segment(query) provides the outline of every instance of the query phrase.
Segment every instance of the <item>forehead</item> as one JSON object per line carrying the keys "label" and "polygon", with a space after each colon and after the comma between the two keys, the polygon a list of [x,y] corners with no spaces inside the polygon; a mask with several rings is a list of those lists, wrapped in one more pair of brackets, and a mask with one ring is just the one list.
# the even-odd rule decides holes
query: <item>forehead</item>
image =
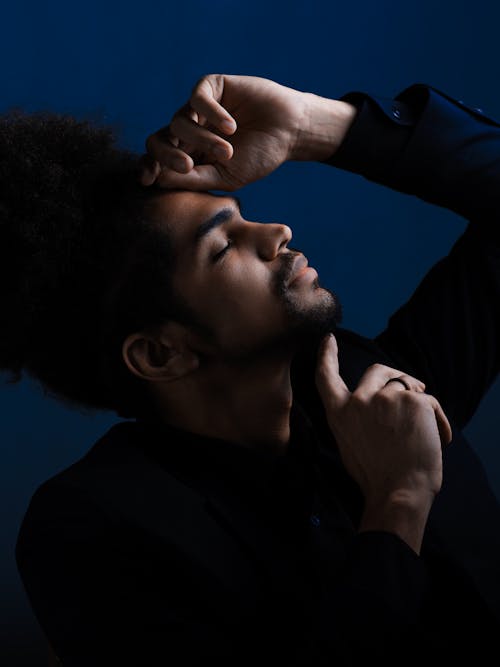
{"label": "forehead", "polygon": [[167,229],[173,241],[177,244],[193,243],[196,231],[200,225],[214,215],[223,208],[235,206],[233,199],[228,196],[220,196],[207,192],[197,192],[181,190],[159,193],[151,203],[150,211],[154,220]]}

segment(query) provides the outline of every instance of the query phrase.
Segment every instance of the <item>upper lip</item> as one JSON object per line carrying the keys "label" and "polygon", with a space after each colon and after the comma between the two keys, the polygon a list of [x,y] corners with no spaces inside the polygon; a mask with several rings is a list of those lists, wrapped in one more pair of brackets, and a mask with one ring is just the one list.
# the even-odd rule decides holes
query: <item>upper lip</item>
{"label": "upper lip", "polygon": [[291,284],[293,281],[301,272],[304,269],[308,266],[308,260],[304,255],[300,254],[295,260],[292,266],[291,275],[288,281],[287,286]]}

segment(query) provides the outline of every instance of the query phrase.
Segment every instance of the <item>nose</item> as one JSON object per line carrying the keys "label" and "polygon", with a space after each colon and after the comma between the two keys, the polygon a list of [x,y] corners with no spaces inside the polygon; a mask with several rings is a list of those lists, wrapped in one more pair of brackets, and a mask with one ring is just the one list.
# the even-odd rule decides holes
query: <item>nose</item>
{"label": "nose", "polygon": [[284,224],[276,223],[257,223],[258,227],[256,230],[256,246],[260,257],[266,260],[272,260],[285,248],[292,238],[292,232],[291,228]]}

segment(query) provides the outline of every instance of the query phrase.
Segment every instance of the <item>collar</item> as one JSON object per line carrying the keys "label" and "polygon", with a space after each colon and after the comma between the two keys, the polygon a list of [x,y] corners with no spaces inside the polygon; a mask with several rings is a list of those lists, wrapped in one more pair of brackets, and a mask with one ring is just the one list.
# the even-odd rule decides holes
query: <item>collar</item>
{"label": "collar", "polygon": [[285,491],[299,498],[312,487],[312,469],[318,455],[318,445],[311,422],[301,406],[294,401],[290,414],[290,439],[285,453],[280,455],[268,455],[264,450],[247,448],[225,440],[205,436],[179,429],[159,421],[137,419],[136,424],[139,431],[141,444],[154,459],[183,481],[210,495],[230,494],[268,503],[270,499],[280,496]]}

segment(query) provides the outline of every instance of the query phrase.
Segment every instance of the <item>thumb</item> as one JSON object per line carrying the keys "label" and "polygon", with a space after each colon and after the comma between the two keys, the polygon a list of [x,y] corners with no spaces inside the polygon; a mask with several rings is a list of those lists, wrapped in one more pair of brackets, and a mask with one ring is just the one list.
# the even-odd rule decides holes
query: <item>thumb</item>
{"label": "thumb", "polygon": [[347,386],[339,374],[338,349],[336,338],[332,332],[323,338],[318,348],[317,363],[315,377],[315,382],[324,406],[334,410],[339,409],[346,403],[351,394]]}

